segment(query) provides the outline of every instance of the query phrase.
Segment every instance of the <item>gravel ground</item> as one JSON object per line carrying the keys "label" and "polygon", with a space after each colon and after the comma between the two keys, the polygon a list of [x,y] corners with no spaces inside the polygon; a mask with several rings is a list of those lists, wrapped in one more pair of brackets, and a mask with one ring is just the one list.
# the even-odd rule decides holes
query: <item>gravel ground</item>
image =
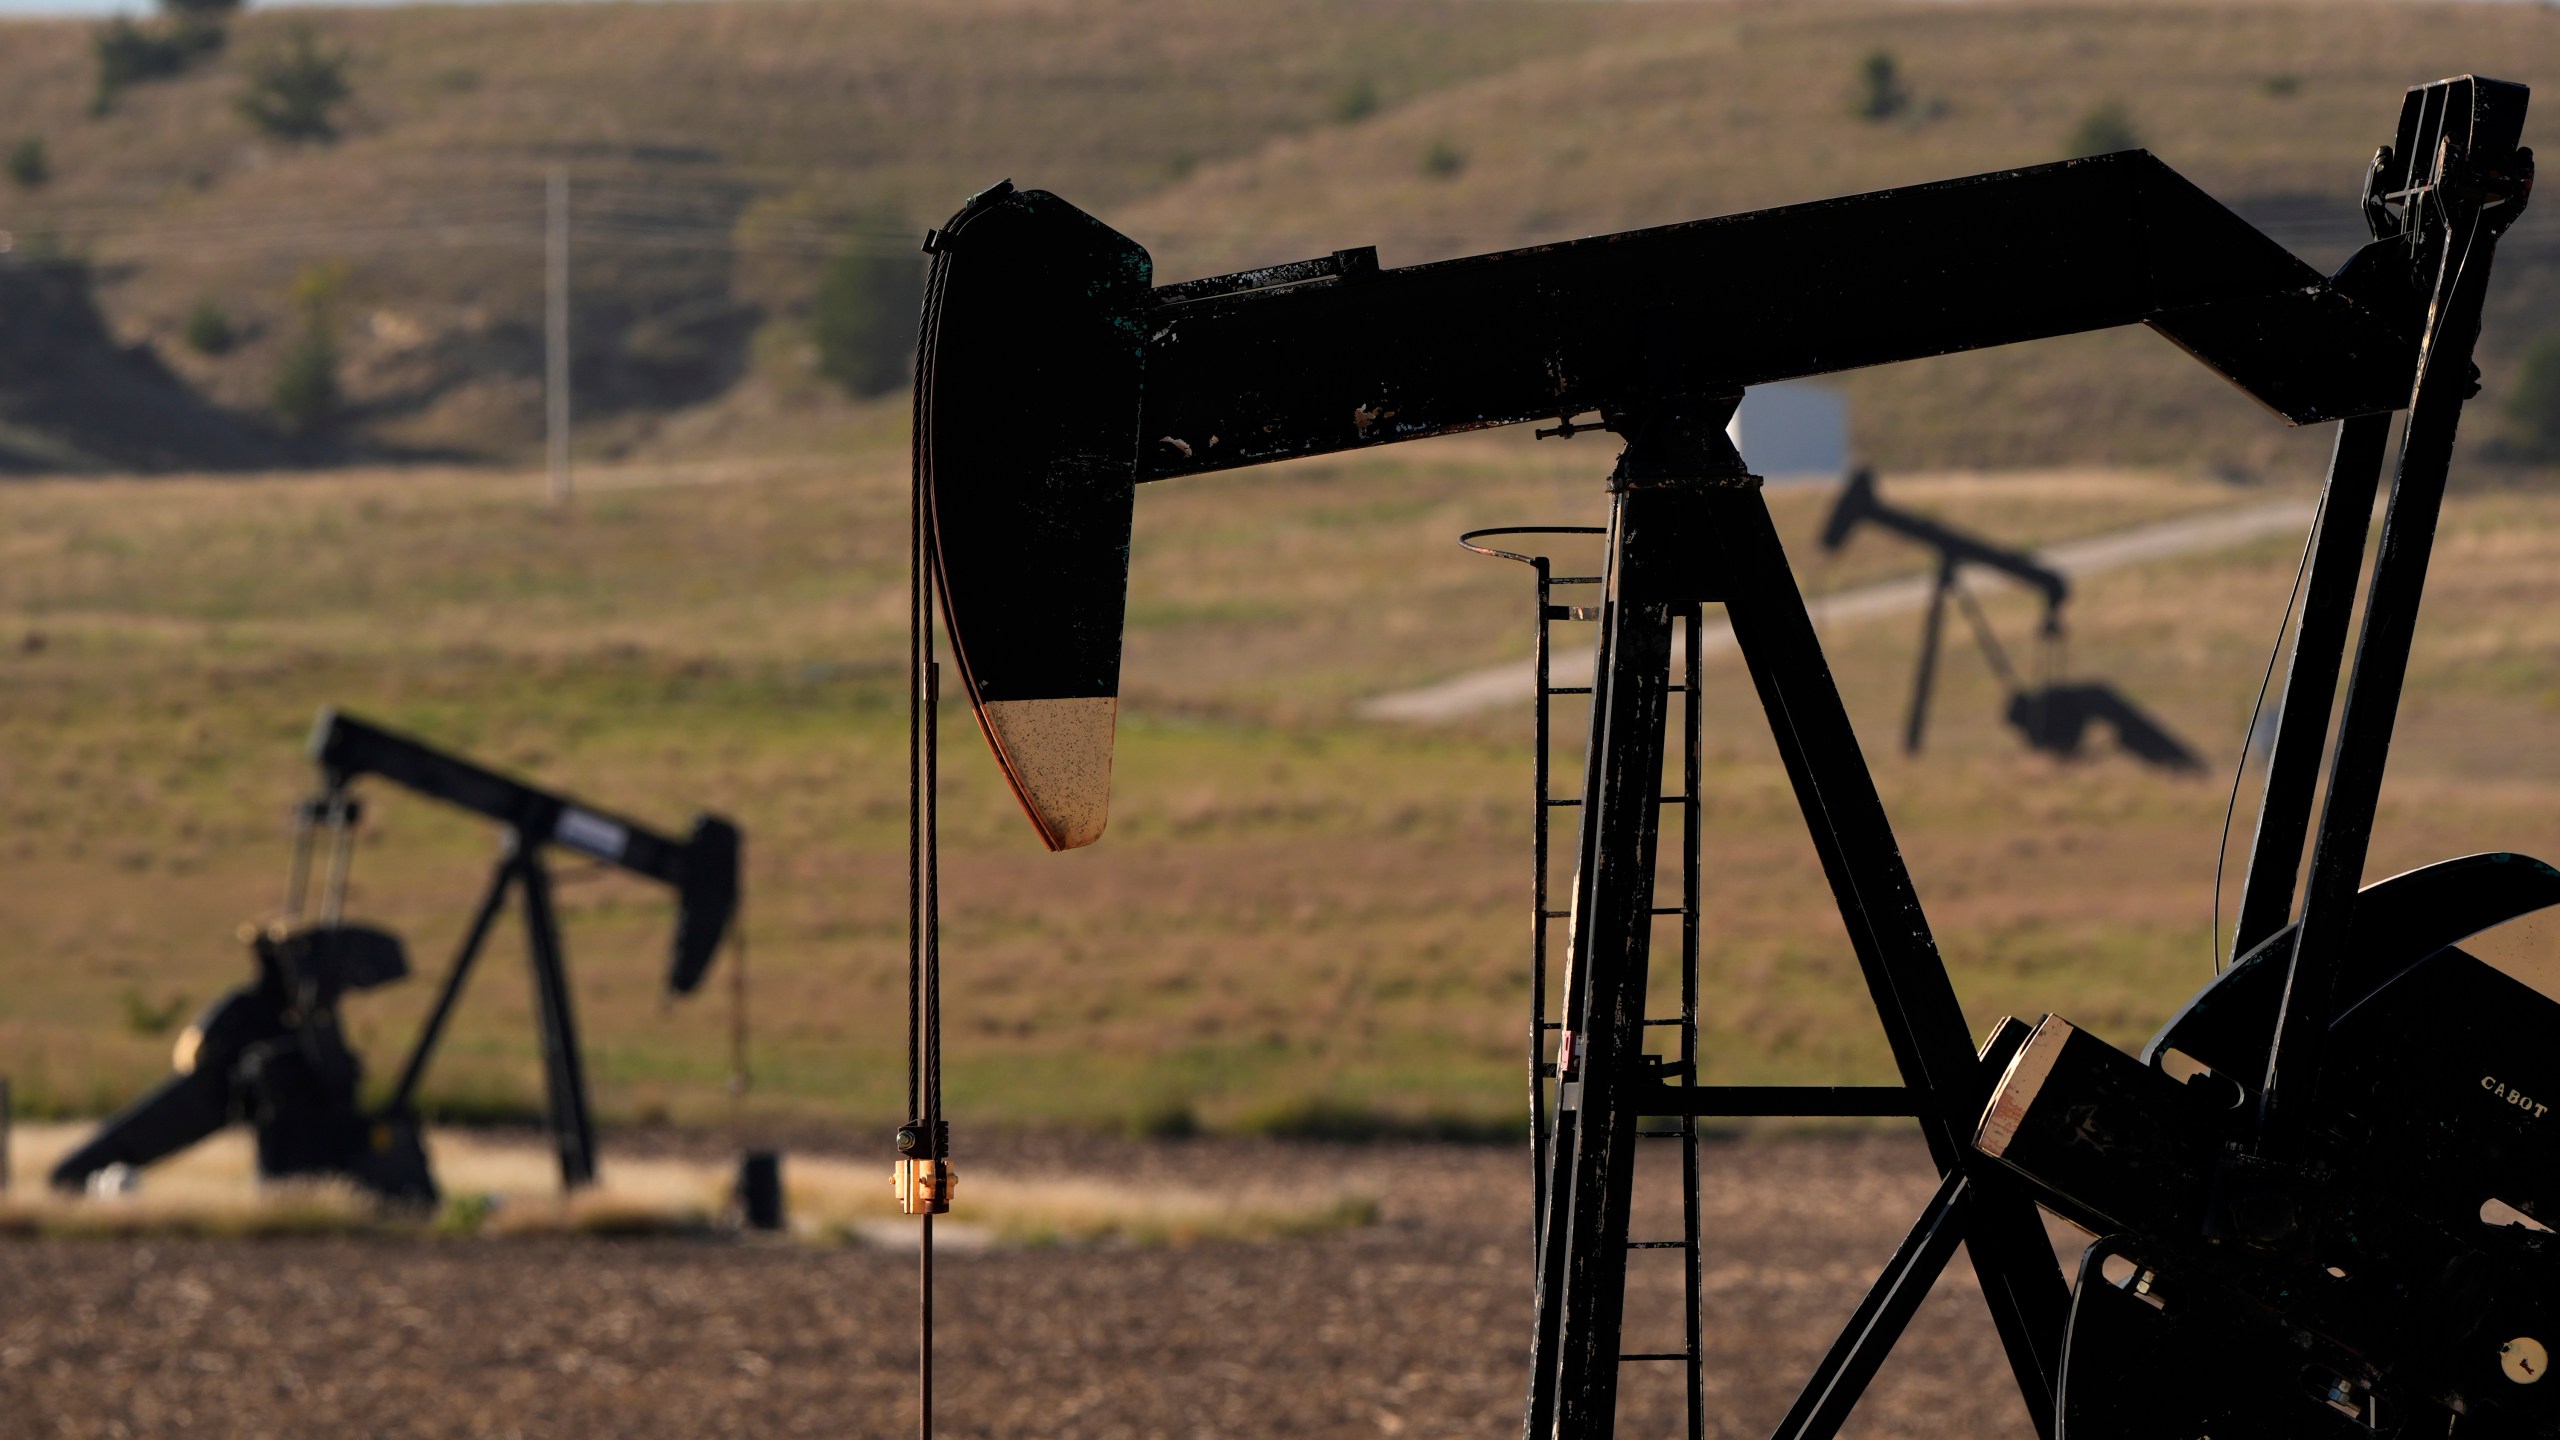
{"label": "gravel ground", "polygon": [[[710,1240],[304,1240],[235,1242],[0,1241],[0,1436],[681,1437],[914,1434],[914,1254]],[[965,1168],[1108,1173],[1131,1183],[1252,1184],[1328,1170],[1385,1202],[1378,1225],[1306,1239],[1151,1249],[948,1252],[938,1257],[940,1432],[952,1436],[1503,1436],[1517,1433],[1528,1319],[1525,1163],[1509,1150],[1424,1146],[1333,1147],[1225,1142],[1080,1144],[1011,1140],[962,1152]],[[1709,1435],[1765,1435],[1932,1187],[1916,1140],[1761,1139],[1708,1146],[1704,1206]],[[1953,1267],[1853,1420],[1849,1434],[2029,1435],[1966,1266]],[[1639,1254],[1630,1299],[1629,1348],[1677,1345],[1677,1260]],[[1675,1365],[1630,1378],[1620,1433],[1677,1436]],[[1665,1162],[1639,1188],[1638,1235],[1677,1233],[1676,1172]]]}

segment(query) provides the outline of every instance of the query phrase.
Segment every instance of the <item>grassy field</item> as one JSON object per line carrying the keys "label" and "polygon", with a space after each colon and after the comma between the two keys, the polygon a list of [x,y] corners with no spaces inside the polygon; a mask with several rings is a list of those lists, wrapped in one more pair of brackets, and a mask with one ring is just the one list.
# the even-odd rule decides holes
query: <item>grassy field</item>
{"label": "grassy field", "polygon": [[[1074,6],[1055,0],[772,0],[768,3],[376,8],[244,15],[223,54],[181,78],[133,87],[108,115],[90,116],[89,30],[77,21],[0,21],[0,141],[42,140],[51,178],[0,190],[0,223],[21,245],[91,256],[114,330],[229,405],[260,412],[295,328],[292,281],[313,262],[348,262],[339,333],[353,428],[376,441],[478,455],[529,456],[540,428],[541,183],[552,165],[569,169],[582,446],[598,456],[786,453],[834,439],[854,416],[814,378],[804,320],[820,269],[849,235],[891,249],[998,177],[1057,190],[1153,248],[1166,278],[1374,242],[1388,264],[2060,159],[2093,113],[2112,107],[2128,133],[2323,266],[2361,237],[2353,200],[2365,160],[2389,134],[2403,85],[2473,69],[2536,83],[2560,65],[2560,15],[2545,5],[2013,0],[1950,7],[1861,0],[1565,5],[1508,0],[1287,0],[1247,8],[1177,0]],[[2146,336],[2114,334],[1852,377],[1861,449],[1891,469],[2104,462],[2302,474],[2319,454],[2265,428],[2251,405]],[[349,55],[354,96],[335,144],[262,140],[232,109],[245,66],[306,24]],[[2536,208],[2506,245],[2488,348],[2506,358],[2544,329],[2560,280],[2560,218]],[[1879,50],[1896,58],[1904,104],[1878,119],[1856,115],[1860,64]],[[187,317],[207,300],[229,313],[240,343],[216,356],[181,343]],[[2489,367],[2493,402],[2512,367]]]}
{"label": "grassy field", "polygon": [[[287,809],[310,782],[299,744],[317,706],[336,703],[671,828],[700,806],[733,814],[747,829],[757,1116],[894,1121],[902,1002],[902,448],[885,428],[836,459],[604,471],[569,509],[540,504],[538,477],[474,471],[19,484],[0,496],[0,1056],[25,1112],[97,1113],[166,1071],[169,1002],[201,1003],[246,974],[233,927],[279,903]],[[1605,450],[1498,435],[1152,489],[1140,504],[1115,822],[1101,845],[1043,855],[958,713],[946,759],[950,1097],[968,1123],[1299,1131],[1374,1123],[1483,1127],[1512,1110],[1526,985],[1527,710],[1434,729],[1355,721],[1358,698],[1525,653],[1526,576],[1452,544],[1470,525],[1600,519]],[[1953,649],[1926,757],[1893,751],[1915,618],[1840,627],[1826,639],[1974,1025],[2051,1009],[2131,1043],[2207,976],[2214,845],[2228,776],[2295,560],[2282,541],[2092,578],[2074,603],[2071,673],[2116,681],[2207,758],[2205,778],[2168,777],[2105,754],[2065,764],[2020,753],[1981,662]],[[2560,494],[2503,488],[2462,494],[2450,508],[2373,871],[2491,847],[2559,855]],[[1881,1081],[1890,1070],[1745,682],[1729,658],[1707,673],[1711,1079]],[[665,1010],[654,994],[670,906],[631,882],[602,876],[563,885],[571,966],[600,1106],[610,1118],[713,1122],[726,1112],[723,991]],[[1889,477],[1895,498],[2026,543],[2267,498],[2271,492],[2158,471]],[[489,827],[376,786],[350,908],[409,936],[421,970],[439,970],[495,849]],[[540,1093],[517,940],[501,932],[428,1086],[446,1114],[522,1113]],[[1874,536],[1827,560],[1809,546],[1827,495],[1773,493],[1808,589],[1914,571],[1920,558]],[[349,1003],[377,1074],[391,1065],[429,997],[418,982]],[[2014,650],[2033,621],[2024,597],[1994,591],[1988,609]]]}

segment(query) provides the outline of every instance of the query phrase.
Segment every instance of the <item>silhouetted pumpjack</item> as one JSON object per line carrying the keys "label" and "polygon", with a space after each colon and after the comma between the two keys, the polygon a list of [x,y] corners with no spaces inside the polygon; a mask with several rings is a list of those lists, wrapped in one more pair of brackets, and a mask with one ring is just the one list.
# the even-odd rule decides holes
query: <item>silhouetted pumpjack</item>
{"label": "silhouetted pumpjack", "polygon": [[[2068,578],[2022,551],[2005,547],[1882,500],[1871,468],[1855,469],[1838,496],[1820,535],[1824,549],[1838,552],[1861,525],[1873,524],[1935,550],[1938,556],[1904,732],[1904,753],[1917,755],[1922,747],[1949,598],[1961,605],[1979,647],[2010,695],[2003,716],[2034,749],[2064,757],[2078,754],[2093,723],[2107,726],[2127,753],[2161,767],[2184,772],[2202,768],[2192,749],[2113,686],[2102,682],[2063,683],[2059,678],[2065,631],[2062,613],[2071,593]],[[2042,595],[2039,675],[2031,685],[2019,675],[1961,577],[1968,563],[1999,571]]]}
{"label": "silhouetted pumpjack", "polygon": [[[431,1204],[437,1193],[419,1135],[416,1090],[469,972],[511,889],[521,891],[546,1077],[549,1124],[566,1188],[591,1183],[595,1174],[593,1131],[544,851],[556,845],[676,889],[679,901],[666,984],[671,995],[693,993],[713,961],[737,907],[740,835],[730,821],[702,814],[682,841],[341,713],[323,711],[310,744],[323,778],[321,792],[299,806],[284,920],[246,932],[258,973],[255,981],[216,1000],[180,1037],[173,1077],[110,1119],[51,1174],[55,1186],[76,1190],[109,1165],[141,1166],[183,1149],[235,1120],[254,1127],[261,1176],[341,1175],[390,1200]],[[369,1110],[358,1099],[361,1064],[344,1039],[336,1010],[341,997],[406,978],[410,966],[396,936],[340,919],[359,804],[348,787],[368,774],[489,817],[506,826],[506,844],[451,970],[387,1101]],[[334,832],[330,868],[318,921],[301,923],[316,830]]]}
{"label": "silhouetted pumpjack", "polygon": [[[2466,76],[2411,89],[2362,196],[2373,240],[2334,275],[2320,275],[2142,151],[1410,268],[1383,269],[1369,250],[1157,287],[1142,248],[1049,193],[995,187],[936,232],[919,364],[919,526],[967,698],[1025,810],[1053,849],[1097,840],[1106,811],[1134,497],[1139,483],[1503,424],[1590,414],[1619,437],[1584,783],[1580,824],[1562,1017],[1539,1020],[1543,1156],[1527,1437],[1608,1435],[1622,1365],[1686,1355],[1621,1349],[1629,1222],[1634,1148],[1643,1117],[1790,1114],[1916,1116],[1942,1185],[1779,1427],[1781,1438],[1833,1435],[1958,1247],[1968,1253],[2034,1427],[2048,1440],[2560,1435],[2560,1387],[2539,1381],[2560,1327],[2560,1256],[2548,1235],[2484,1224],[2484,1206],[2560,1219],[2560,1147],[2547,1112],[2560,1087],[2560,1008],[2454,948],[2466,934],[2560,901],[2560,872],[2514,855],[2471,856],[2359,889],[2495,245],[2530,197],[2524,87]],[[1746,385],[2133,323],[2148,325],[2294,424],[2341,420],[2241,911],[2236,963],[2136,1059],[2054,1020],[2002,1022],[1976,1047],[1757,487],[1723,429]],[[1717,1086],[1644,1053],[1661,809],[1674,635],[1707,603],[1724,605],[1903,1078],[1899,1087]],[[2317,834],[2311,810],[2393,410],[2409,413]],[[2075,1290],[2054,1263],[2039,1203],[2097,1232]],[[2312,854],[2298,919],[2293,905],[2306,838]]]}

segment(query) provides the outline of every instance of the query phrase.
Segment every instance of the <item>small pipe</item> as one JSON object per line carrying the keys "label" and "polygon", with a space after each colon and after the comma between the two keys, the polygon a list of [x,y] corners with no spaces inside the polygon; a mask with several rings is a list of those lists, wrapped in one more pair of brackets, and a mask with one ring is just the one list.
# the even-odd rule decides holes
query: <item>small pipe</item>
{"label": "small pipe", "polygon": [[919,1440],[931,1440],[933,1433],[933,1214],[928,1210],[923,1214],[920,1237],[919,1424]]}
{"label": "small pipe", "polygon": [[318,799],[303,801],[295,807],[293,837],[283,909],[283,917],[288,926],[299,920],[307,894],[313,818]]}
{"label": "small pipe", "polygon": [[329,819],[334,831],[330,871],[323,900],[322,923],[335,925],[342,915],[351,862],[354,816],[352,802],[341,792],[331,796]]}

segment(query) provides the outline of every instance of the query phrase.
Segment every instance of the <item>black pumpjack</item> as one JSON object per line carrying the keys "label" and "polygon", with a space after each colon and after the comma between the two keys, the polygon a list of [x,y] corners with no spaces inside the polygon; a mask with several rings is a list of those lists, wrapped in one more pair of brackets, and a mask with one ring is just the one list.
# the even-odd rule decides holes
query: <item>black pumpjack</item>
{"label": "black pumpjack", "polygon": [[[938,231],[918,368],[918,596],[939,595],[963,689],[1019,800],[1052,849],[1091,843],[1105,826],[1134,498],[1140,483],[1506,424],[1549,420],[1620,437],[1598,605],[1599,643],[1581,794],[1538,801],[1579,812],[1572,901],[1536,915],[1570,922],[1560,1007],[1535,1019],[1537,1305],[1524,1431],[1532,1440],[1609,1434],[1624,1362],[1686,1359],[1692,1437],[1703,1429],[1694,1305],[1687,1353],[1625,1352],[1620,1337],[1631,1247],[1633,1151],[1647,1117],[1898,1114],[1917,1118],[1942,1184],[1777,1431],[1782,1438],[1833,1435],[1958,1247],[1972,1263],[2029,1415],[2044,1438],[2560,1434],[2560,1389],[2541,1383],[2560,1283],[2544,1233],[2483,1224],[2485,1200],[2527,1217],[2557,1205],[2555,1007],[2450,948],[2465,934],[2560,899],[2560,874],[2519,856],[2482,856],[2357,888],[2495,245],[2530,194],[2524,87],[2463,76],[2412,89],[2363,194],[2375,241],[2325,277],[2141,151],[1395,270],[1367,250],[1159,287],[1144,249],[1051,194],[997,186]],[[2138,1059],[2054,1022],[2003,1021],[1976,1047],[1759,491],[1724,427],[1746,386],[2139,322],[2295,424],[2342,422],[2243,908],[2243,959]],[[1903,1078],[1899,1087],[1704,1086],[1687,1055],[1648,1057],[1648,966],[1658,921],[1679,912],[1689,964],[1696,904],[1656,905],[1661,812],[1674,801],[1695,825],[1695,781],[1663,793],[1674,639],[1711,603],[1725,608]],[[2401,458],[2299,921],[2291,905],[2390,412],[2407,408]],[[2100,1231],[2075,1293],[2054,1260],[2038,1204]]]}
{"label": "black pumpjack", "polygon": [[[2031,555],[1883,500],[1873,470],[1862,466],[1849,475],[1819,537],[1825,550],[1836,552],[1864,525],[1884,530],[1934,551],[1937,556],[1904,731],[1904,753],[1916,755],[1922,750],[1950,599],[1962,610],[1978,646],[2007,693],[2003,717],[2033,749],[2064,758],[2080,755],[2092,726],[2105,726],[2124,753],[2161,768],[2186,773],[2202,769],[2201,759],[2169,729],[2109,682],[2064,680],[2065,607],[2072,593],[2068,577]],[[2043,600],[2034,680],[2021,676],[1963,579],[1967,566],[1991,570],[2037,592]]]}
{"label": "black pumpjack", "polygon": [[[738,907],[740,832],[729,820],[702,814],[682,841],[333,710],[321,713],[310,744],[323,784],[299,809],[283,920],[244,931],[258,970],[255,981],[216,1000],[180,1037],[173,1077],[107,1121],[51,1173],[55,1187],[77,1190],[110,1165],[145,1166],[240,1120],[255,1128],[260,1176],[338,1175],[394,1202],[428,1204],[438,1195],[419,1134],[417,1090],[467,977],[511,892],[518,893],[526,926],[546,1084],[547,1115],[565,1189],[595,1179],[595,1143],[546,855],[555,846],[674,889],[679,901],[665,984],[670,995],[691,994],[705,978]],[[432,1009],[387,1100],[369,1109],[360,1100],[361,1065],[338,1025],[341,998],[405,978],[410,968],[397,936],[341,918],[360,803],[349,787],[369,775],[500,822],[505,828],[502,852]],[[317,920],[303,922],[314,843],[323,828],[332,834],[329,867]]]}

